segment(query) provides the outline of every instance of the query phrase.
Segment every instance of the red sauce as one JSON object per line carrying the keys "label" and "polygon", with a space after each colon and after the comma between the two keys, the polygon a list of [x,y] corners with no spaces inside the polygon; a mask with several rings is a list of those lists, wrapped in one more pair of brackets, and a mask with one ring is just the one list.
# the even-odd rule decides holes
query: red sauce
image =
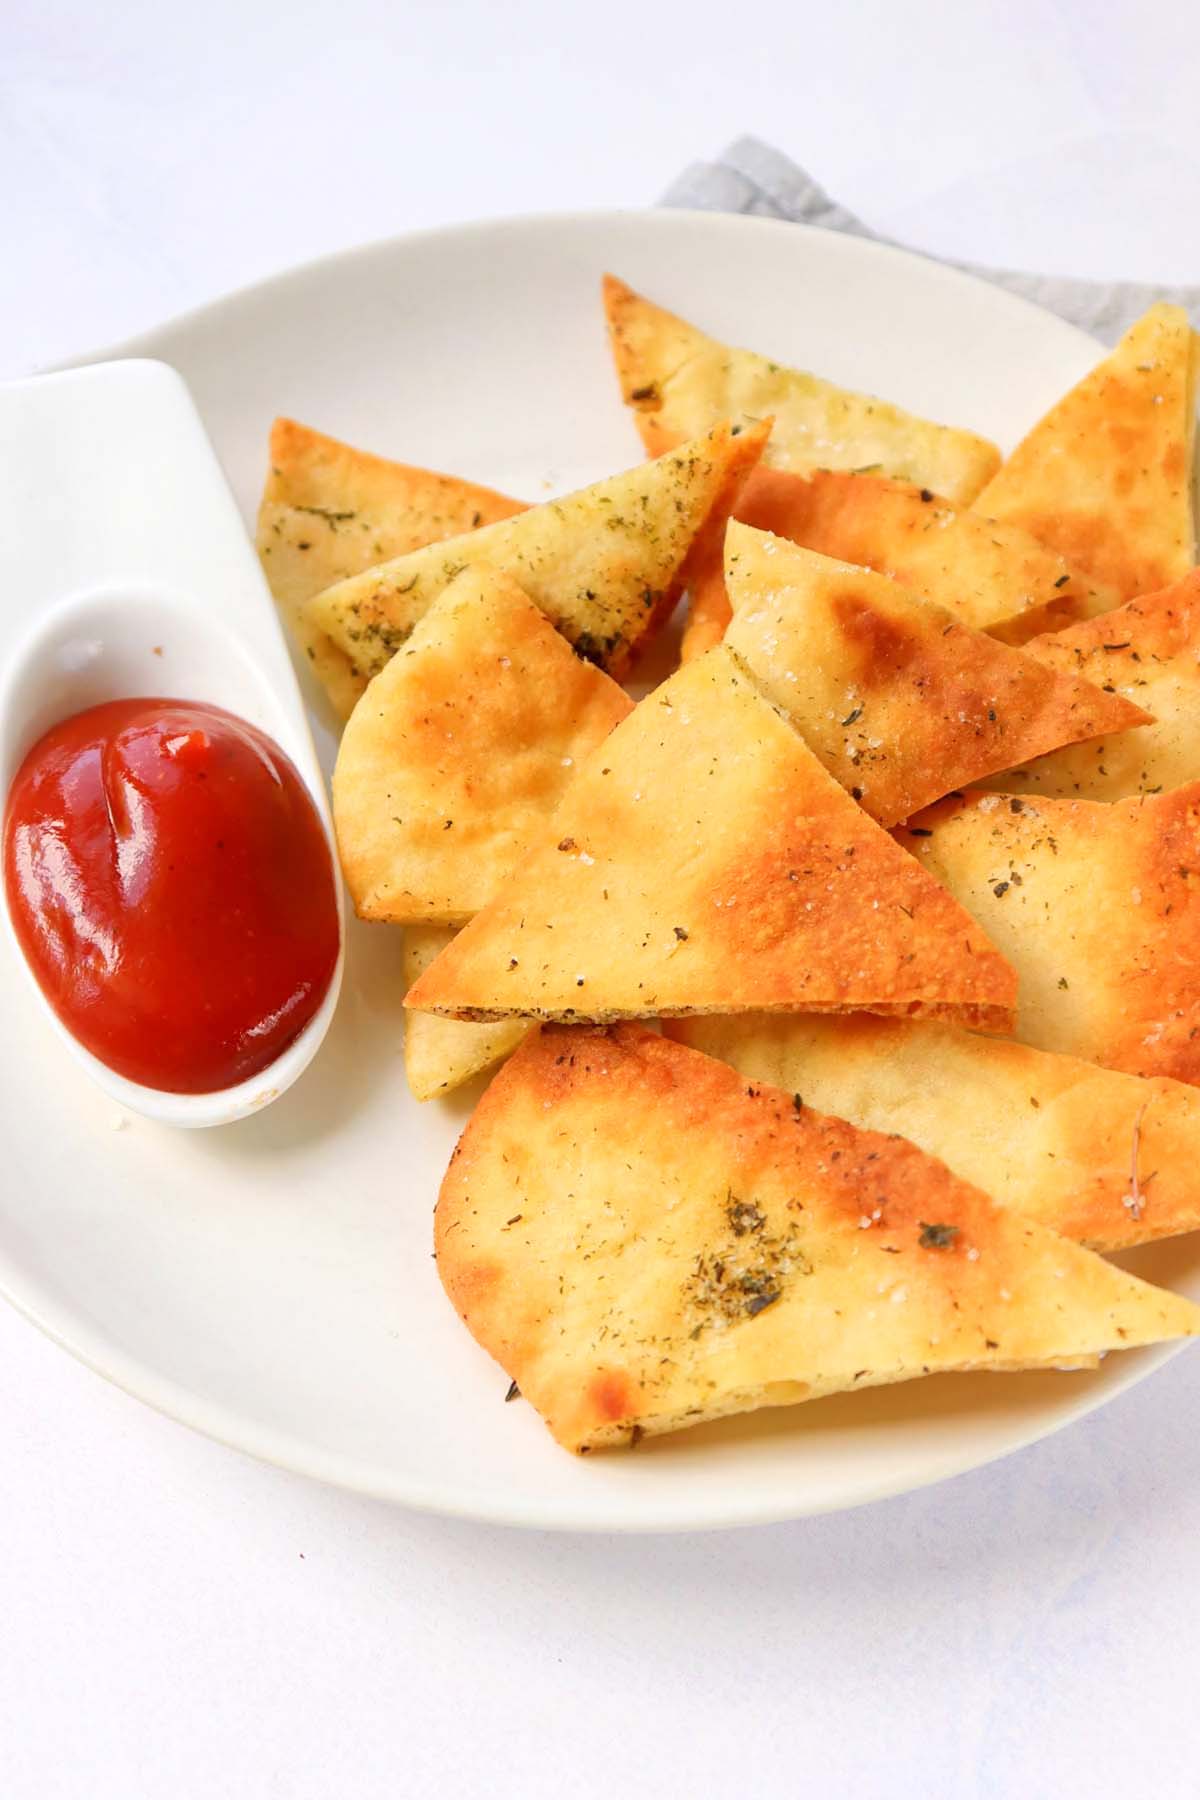
{"label": "red sauce", "polygon": [[133,699],[98,705],[58,724],[31,749],[10,788],[4,825],[4,874],[9,908],[19,942],[47,999],[76,1039],[110,1068],[140,1084],[171,1092],[206,1094],[262,1072],[311,1020],[328,988],[340,948],[334,876],[321,820],[295,767],[267,735],[218,707],[166,699]]}

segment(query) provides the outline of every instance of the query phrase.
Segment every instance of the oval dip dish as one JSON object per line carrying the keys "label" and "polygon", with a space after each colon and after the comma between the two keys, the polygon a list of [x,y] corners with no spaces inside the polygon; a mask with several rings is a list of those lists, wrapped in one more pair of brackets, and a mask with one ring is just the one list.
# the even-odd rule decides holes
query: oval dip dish
{"label": "oval dip dish", "polygon": [[0,573],[9,594],[19,594],[27,628],[5,657],[0,675],[0,789],[6,797],[27,754],[50,731],[88,708],[163,695],[228,714],[264,735],[284,753],[313,809],[330,860],[337,939],[336,961],[302,1028],[247,1078],[199,1092],[170,1091],[123,1076],[84,1046],[54,1008],[22,952],[7,894],[5,909],[10,943],[38,994],[49,1026],[117,1105],[164,1124],[191,1127],[230,1123],[258,1111],[294,1083],[321,1045],[337,1004],[343,962],[341,889],[325,789],[293,671],[271,599],[225,480],[182,379],[165,364],[133,359],[14,383],[0,390],[0,475],[26,528],[0,545]]}

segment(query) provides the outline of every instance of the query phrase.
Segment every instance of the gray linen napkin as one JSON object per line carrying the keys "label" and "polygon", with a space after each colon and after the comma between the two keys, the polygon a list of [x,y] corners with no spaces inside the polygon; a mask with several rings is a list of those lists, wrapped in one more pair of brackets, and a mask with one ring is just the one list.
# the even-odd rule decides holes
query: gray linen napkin
{"label": "gray linen napkin", "polygon": [[[694,163],[673,183],[661,201],[667,206],[744,213],[806,223],[890,243],[827,194],[809,174],[773,147],[749,136],[734,141],[715,162]],[[1111,344],[1155,301],[1168,300],[1187,307],[1194,322],[1200,319],[1200,287],[1177,288],[1121,282],[1111,283],[992,269],[964,263],[953,265],[1017,293],[1054,312]]]}

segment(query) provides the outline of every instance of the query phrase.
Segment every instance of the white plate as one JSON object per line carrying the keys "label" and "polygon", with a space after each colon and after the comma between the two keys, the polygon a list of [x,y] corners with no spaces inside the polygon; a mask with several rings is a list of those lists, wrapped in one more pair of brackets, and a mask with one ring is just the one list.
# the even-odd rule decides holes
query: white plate
{"label": "white plate", "polygon": [[[7,1149],[0,1193],[0,1286],[21,1309],[84,1361],[165,1412],[255,1455],[354,1489],[449,1513],[536,1526],[612,1530],[706,1527],[778,1519],[858,1504],[970,1469],[1054,1430],[1153,1370],[1169,1351],[1115,1357],[1096,1375],[938,1378],[701,1428],[624,1454],[579,1461],[558,1450],[528,1406],[503,1404],[507,1378],[469,1339],[440,1291],[431,1257],[431,1214],[440,1177],[475,1094],[419,1108],[403,1085],[398,932],[352,928],[340,1014],[315,1064],[267,1114],[226,1129],[188,1134],[118,1117],[49,1034],[10,953],[0,960],[0,1139]],[[271,416],[281,411],[385,454],[452,470],[535,499],[634,463],[640,451],[609,366],[596,284],[608,267],[720,334],[1010,444],[1097,353],[1082,333],[1002,292],[923,260],[859,240],[754,219],[662,212],[517,220],[395,240],[309,266],[208,307],[120,348],[173,362],[190,384],[249,522],[257,501]],[[1137,1267],[1200,1298],[1200,1249],[1187,1240],[1142,1254]],[[23,626],[20,594],[0,594],[0,635]]]}

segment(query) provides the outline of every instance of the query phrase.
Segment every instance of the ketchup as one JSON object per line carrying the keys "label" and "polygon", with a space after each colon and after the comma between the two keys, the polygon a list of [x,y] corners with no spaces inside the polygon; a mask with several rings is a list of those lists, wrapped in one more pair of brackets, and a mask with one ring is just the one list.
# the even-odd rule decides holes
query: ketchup
{"label": "ketchup", "polygon": [[28,753],[10,789],[4,825],[4,880],[16,936],[43,992],[67,1028],[97,1059],[134,1082],[174,1093],[208,1093],[261,1074],[311,1020],[328,989],[338,956],[339,928],[332,861],[319,815],[292,762],[268,736],[220,707],[169,699],[130,699],[95,706],[57,724]]}

